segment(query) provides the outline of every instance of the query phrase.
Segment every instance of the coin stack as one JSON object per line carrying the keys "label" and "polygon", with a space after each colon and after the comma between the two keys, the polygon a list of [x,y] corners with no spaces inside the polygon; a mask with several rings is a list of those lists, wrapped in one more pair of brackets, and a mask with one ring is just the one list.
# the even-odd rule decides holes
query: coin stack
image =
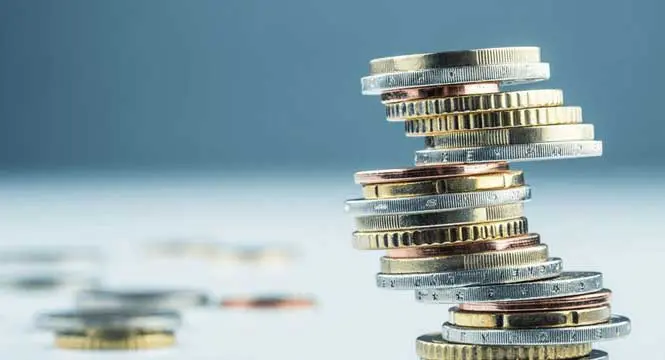
{"label": "coin stack", "polygon": [[361,184],[364,198],[346,201],[346,210],[355,216],[354,248],[365,250],[385,250],[376,284],[381,288],[415,291],[417,301],[459,305],[450,309],[450,317],[439,333],[422,335],[416,340],[416,353],[422,359],[508,360],[515,359],[606,359],[607,353],[592,349],[592,343],[621,337],[630,333],[630,319],[610,313],[610,291],[602,287],[602,274],[595,272],[564,272],[561,259],[550,256],[539,235],[529,231],[522,204],[532,197],[522,172],[510,169],[508,162],[601,156],[602,142],[594,140],[593,125],[583,124],[581,107],[563,105],[563,91],[552,89],[502,92],[500,86],[541,81],[549,78],[549,64],[541,62],[539,47],[508,47],[410,55],[376,59],[370,62],[370,75],[361,80],[363,94],[380,95],[389,121],[404,122],[407,136],[424,137],[426,149],[415,152],[416,168],[358,172],[355,181]]}

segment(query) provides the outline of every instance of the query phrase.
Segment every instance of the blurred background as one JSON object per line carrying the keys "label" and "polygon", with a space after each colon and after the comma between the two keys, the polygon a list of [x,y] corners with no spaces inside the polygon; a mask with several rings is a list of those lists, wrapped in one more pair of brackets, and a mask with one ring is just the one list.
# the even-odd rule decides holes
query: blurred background
{"label": "blurred background", "polygon": [[[665,122],[661,118],[665,26],[661,18],[665,8],[663,1],[421,1],[296,1],[0,0],[0,220],[0,246],[97,246],[117,264],[102,271],[107,283],[204,287],[214,293],[276,291],[312,293],[320,300],[319,313],[285,318],[205,316],[204,329],[184,338],[173,359],[196,353],[198,358],[305,358],[325,347],[319,358],[415,358],[412,339],[424,332],[435,331],[445,316],[445,308],[415,303],[411,294],[380,291],[374,287],[373,275],[378,269],[378,253],[353,251],[349,241],[353,220],[343,213],[343,200],[361,195],[352,178],[353,171],[413,165],[413,151],[422,148],[422,141],[404,137],[402,125],[387,123],[378,98],[361,96],[359,78],[367,74],[369,59],[390,55],[499,46],[540,45],[543,59],[551,64],[552,79],[529,87],[563,89],[567,105],[582,105],[585,122],[595,124],[596,138],[605,141],[603,158],[518,164],[534,189],[534,199],[527,207],[530,225],[570,269],[601,270],[614,294],[614,311],[632,316],[635,330],[629,339],[603,346],[618,360],[659,352],[658,321],[665,318],[651,310],[650,301],[664,292],[645,285],[660,274],[652,268],[665,254],[658,226],[662,217]],[[168,239],[257,245],[289,243],[306,256],[285,272],[219,269],[216,265],[152,265],[136,255],[138,244]],[[2,315],[0,353],[16,359],[59,358],[49,340],[26,335],[30,317],[36,310],[71,305],[71,294],[35,298],[2,293],[0,302],[16,311]],[[285,331],[293,335],[287,343],[265,334]],[[256,331],[271,340],[256,347]],[[218,341],[219,333],[234,334],[230,342]],[[331,347],[330,338],[342,343]]]}

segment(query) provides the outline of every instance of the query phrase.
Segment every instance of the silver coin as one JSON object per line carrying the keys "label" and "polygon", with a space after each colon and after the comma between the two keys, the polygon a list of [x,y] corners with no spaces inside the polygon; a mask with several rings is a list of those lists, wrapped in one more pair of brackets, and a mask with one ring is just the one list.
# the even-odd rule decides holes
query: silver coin
{"label": "silver coin", "polygon": [[[570,359],[573,360],[609,360],[608,352],[607,354],[606,352],[599,350],[595,350],[595,349],[588,355],[580,358]],[[421,360],[430,360],[432,359],[418,358]]]}
{"label": "silver coin", "polygon": [[439,210],[446,210],[466,208],[483,207],[513,203],[518,202],[523,202],[531,199],[531,188],[526,186],[497,190],[480,191],[461,193],[452,193],[422,196],[404,198],[384,199],[375,200],[355,199],[346,201],[345,210],[351,214],[366,215],[377,215],[386,214],[431,212]]}
{"label": "silver coin", "polygon": [[487,302],[521,300],[569,296],[594,292],[602,289],[602,273],[596,272],[564,272],[556,278],[531,282],[495,285],[473,286],[450,289],[438,289],[416,290],[416,300],[425,303],[436,303],[455,304],[465,302]]}
{"label": "silver coin", "polygon": [[511,64],[479,65],[426,69],[414,71],[378,74],[364,77],[361,80],[362,93],[366,95],[378,95],[383,92],[400,89],[411,88],[483,82],[500,82],[504,84],[519,84],[547,80],[550,76],[550,68],[548,63],[515,63]]}
{"label": "silver coin", "polygon": [[104,259],[101,252],[97,248],[81,247],[69,247],[65,246],[61,247],[28,247],[8,248],[0,252],[0,263],[2,266],[19,264],[28,265],[58,265],[74,263],[92,263],[97,264]]}
{"label": "silver coin", "polygon": [[444,288],[454,288],[475,285],[512,283],[552,278],[560,275],[562,270],[562,260],[558,258],[551,258],[541,263],[508,267],[474,270],[453,271],[434,273],[396,274],[377,273],[376,277],[377,287],[382,288],[400,290],[410,290]]}
{"label": "silver coin", "polygon": [[420,227],[446,225],[493,221],[521,217],[523,216],[523,203],[508,204],[484,207],[443,210],[437,212],[402,214],[371,215],[355,217],[355,222],[358,231],[376,231],[396,229],[404,229],[416,227]]}
{"label": "silver coin", "polygon": [[175,329],[180,326],[181,320],[180,315],[174,311],[162,310],[156,311],[121,309],[100,309],[94,310],[90,309],[86,310],[79,310],[45,313],[38,315],[35,321],[37,328],[58,332],[78,332],[91,329],[108,330],[139,330],[170,331]]}
{"label": "silver coin", "polygon": [[66,288],[73,289],[88,289],[98,287],[100,282],[96,276],[87,274],[65,273],[52,272],[48,273],[41,272],[35,273],[11,275],[6,275],[0,276],[0,287],[5,287],[17,290],[26,291],[35,291],[54,290]]}
{"label": "silver coin", "polygon": [[490,345],[547,345],[587,343],[610,340],[626,336],[630,333],[631,327],[630,320],[623,316],[613,314],[608,322],[599,324],[585,326],[553,328],[513,329],[494,329],[463,327],[456,326],[446,322],[442,326],[442,338],[447,341],[467,344]]}
{"label": "silver coin", "polygon": [[502,161],[509,161],[513,162],[524,161],[547,160],[590,157],[602,156],[602,141],[570,141],[568,142],[558,142],[523,144],[501,146],[479,147],[441,150],[433,149],[416,151],[415,160],[417,166],[454,163],[472,163]]}
{"label": "silver coin", "polygon": [[172,309],[177,310],[205,305],[209,303],[209,299],[208,295],[200,291],[183,289],[179,290],[121,290],[99,289],[94,289],[79,292],[76,299],[77,307],[85,309],[105,309],[124,308],[147,309]]}

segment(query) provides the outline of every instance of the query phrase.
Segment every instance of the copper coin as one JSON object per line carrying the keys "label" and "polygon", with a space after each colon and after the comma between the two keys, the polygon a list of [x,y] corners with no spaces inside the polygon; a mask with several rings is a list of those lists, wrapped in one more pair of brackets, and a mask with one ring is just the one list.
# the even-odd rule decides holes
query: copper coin
{"label": "copper coin", "polygon": [[464,254],[492,251],[499,251],[512,249],[516,248],[532,246],[540,244],[540,236],[535,233],[523,236],[501,239],[497,239],[481,241],[476,241],[432,247],[424,247],[393,249],[387,251],[387,256],[393,258],[415,258]]}
{"label": "copper coin", "polygon": [[499,92],[499,84],[496,82],[492,82],[488,83],[480,83],[462,84],[439,87],[416,88],[393,91],[381,94],[381,100],[384,104],[398,102],[430,98],[436,98],[479,94]]}
{"label": "copper coin", "polygon": [[401,169],[391,169],[363,171],[355,173],[354,179],[357,184],[369,184],[416,181],[446,177],[472,175],[490,173],[501,171],[509,170],[509,166],[507,162],[490,162],[492,163],[468,164],[444,165],[423,166]]}
{"label": "copper coin", "polygon": [[223,299],[220,304],[221,307],[230,308],[258,309],[294,308],[309,308],[315,306],[316,304],[315,300],[311,298],[285,295],[276,295],[272,296],[240,297]]}
{"label": "copper coin", "polygon": [[512,301],[488,303],[465,303],[459,305],[459,309],[464,311],[489,312],[517,312],[540,311],[549,311],[579,309],[607,306],[610,304],[611,292],[609,289],[603,289],[593,293],[564,297],[539,299],[518,301]]}

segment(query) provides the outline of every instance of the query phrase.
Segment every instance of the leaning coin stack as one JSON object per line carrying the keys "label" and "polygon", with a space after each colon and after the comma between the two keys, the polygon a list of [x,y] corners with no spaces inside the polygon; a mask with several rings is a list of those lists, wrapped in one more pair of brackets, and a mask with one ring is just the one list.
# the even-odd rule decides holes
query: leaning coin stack
{"label": "leaning coin stack", "polygon": [[550,256],[539,235],[529,231],[522,204],[532,197],[522,172],[509,169],[508,162],[601,156],[602,142],[594,140],[593,124],[582,124],[582,108],[563,105],[562,90],[529,90],[502,92],[500,86],[541,81],[549,78],[549,64],[541,62],[539,47],[510,47],[412,55],[375,59],[370,62],[370,75],[361,80],[363,94],[379,95],[386,107],[388,120],[403,122],[407,136],[424,137],[426,149],[416,152],[416,168],[356,172],[355,181],[361,184],[364,198],[346,201],[346,210],[355,216],[354,248],[365,250],[385,250],[376,284],[381,288],[415,291],[417,301],[459,305],[450,309],[450,318],[438,333],[422,335],[416,341],[417,355],[422,359],[508,360],[515,359],[607,359],[607,353],[592,349],[592,343],[622,337],[630,332],[630,319],[610,313],[610,291],[602,287],[602,274],[595,272],[564,272],[561,259]]}

